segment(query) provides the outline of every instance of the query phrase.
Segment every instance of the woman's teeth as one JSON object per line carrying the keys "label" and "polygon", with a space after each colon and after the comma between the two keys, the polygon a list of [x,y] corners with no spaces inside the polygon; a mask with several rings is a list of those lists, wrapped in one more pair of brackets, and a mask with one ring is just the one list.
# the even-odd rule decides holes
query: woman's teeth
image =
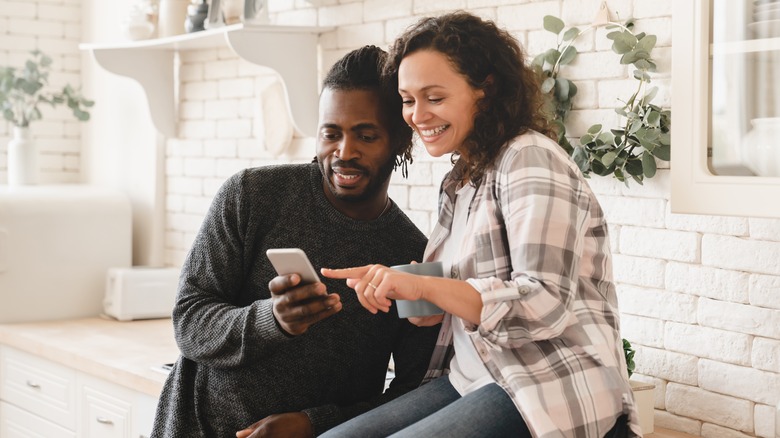
{"label": "woman's teeth", "polygon": [[446,130],[449,126],[450,125],[443,125],[438,127],[431,129],[420,130],[420,133],[424,136],[428,137],[433,136],[440,134]]}

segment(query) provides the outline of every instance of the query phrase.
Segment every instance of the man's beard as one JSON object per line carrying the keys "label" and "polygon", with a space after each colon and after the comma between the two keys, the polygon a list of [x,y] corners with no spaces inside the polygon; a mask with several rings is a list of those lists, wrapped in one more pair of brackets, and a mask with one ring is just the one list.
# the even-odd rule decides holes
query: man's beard
{"label": "man's beard", "polygon": [[[369,185],[359,194],[344,194],[338,191],[338,187],[335,187],[331,175],[327,175],[322,162],[318,159],[316,160],[329,189],[335,198],[348,202],[361,202],[369,199],[378,193],[382,189],[384,184],[390,177],[394,169],[395,163],[395,157],[391,157],[386,164],[379,168],[378,174],[372,175]],[[359,170],[364,174],[371,174],[365,168],[349,161],[336,160],[331,163],[331,168],[338,167],[345,169],[351,168]]]}

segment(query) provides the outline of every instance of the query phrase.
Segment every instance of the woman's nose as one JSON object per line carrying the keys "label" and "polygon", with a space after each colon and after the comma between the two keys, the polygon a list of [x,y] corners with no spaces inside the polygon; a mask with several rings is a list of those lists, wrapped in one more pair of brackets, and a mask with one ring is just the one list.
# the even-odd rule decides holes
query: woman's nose
{"label": "woman's nose", "polygon": [[420,124],[424,122],[430,118],[430,114],[427,109],[427,107],[423,104],[418,103],[413,106],[411,110],[411,118],[412,122],[416,125]]}

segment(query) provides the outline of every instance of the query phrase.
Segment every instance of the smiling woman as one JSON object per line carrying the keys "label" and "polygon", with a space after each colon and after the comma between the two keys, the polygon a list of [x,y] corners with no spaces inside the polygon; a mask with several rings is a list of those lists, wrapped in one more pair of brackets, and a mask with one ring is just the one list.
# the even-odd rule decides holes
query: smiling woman
{"label": "smiling woman", "polygon": [[414,275],[377,264],[321,272],[328,278],[346,279],[363,306],[376,316],[392,311],[392,300],[427,300],[442,309],[445,315],[408,318],[420,327],[442,323],[438,348],[431,361],[426,385],[328,432],[331,437],[401,436],[582,437],[623,437],[641,435],[618,330],[617,298],[612,273],[607,224],[598,202],[575,163],[549,135],[538,84],[517,41],[493,23],[463,12],[423,19],[403,33],[393,45],[385,72],[398,78],[405,120],[412,126],[431,155],[453,154],[455,165],[440,184],[439,218],[426,247],[424,262],[441,261],[448,278]]}

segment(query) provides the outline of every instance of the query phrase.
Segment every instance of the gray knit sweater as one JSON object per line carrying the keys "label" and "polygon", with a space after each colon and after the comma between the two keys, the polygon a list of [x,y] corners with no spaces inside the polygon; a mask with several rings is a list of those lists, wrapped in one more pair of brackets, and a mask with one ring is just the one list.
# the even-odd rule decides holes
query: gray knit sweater
{"label": "gray knit sweater", "polygon": [[[312,326],[305,334],[292,338],[281,331],[273,318],[268,282],[276,275],[265,254],[267,248],[302,247],[315,267],[340,268],[375,263],[394,265],[421,259],[427,240],[396,205],[374,221],[355,221],[339,213],[324,197],[321,173],[316,164],[250,168],[231,177],[220,189],[183,266],[173,318],[176,339],[182,354],[166,381],[156,413],[153,437],[234,437],[236,432],[271,414],[304,411],[310,418],[317,434],[417,387],[425,372],[439,327],[418,328],[398,318],[395,311],[373,315],[363,308],[343,280],[323,279],[330,293],[339,293],[344,307],[339,313]],[[383,395],[387,365],[392,352],[397,376]]]}

